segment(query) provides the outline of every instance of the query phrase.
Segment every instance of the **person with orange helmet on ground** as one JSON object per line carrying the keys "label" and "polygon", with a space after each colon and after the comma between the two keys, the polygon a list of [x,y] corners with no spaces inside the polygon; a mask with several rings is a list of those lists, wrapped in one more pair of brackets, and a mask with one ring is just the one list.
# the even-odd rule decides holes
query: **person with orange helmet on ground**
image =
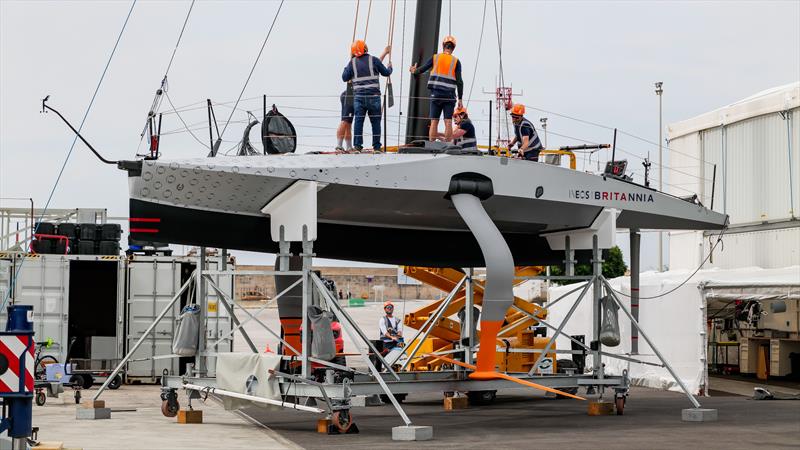
{"label": "person with orange helmet on ground", "polygon": [[453,132],[453,136],[454,142],[462,147],[462,149],[477,149],[477,142],[475,128],[468,116],[467,110],[463,106],[459,106],[454,111],[453,118],[457,128]]}
{"label": "person with orange helmet on ground", "polygon": [[453,130],[452,125],[452,118],[457,99],[458,106],[462,108],[463,88],[463,82],[461,74],[461,62],[452,54],[456,46],[456,39],[448,34],[443,40],[442,44],[443,52],[435,54],[426,63],[419,67],[415,64],[411,66],[410,71],[413,75],[417,76],[430,70],[430,74],[427,86],[431,95],[430,106],[430,118],[429,139],[434,140],[439,137],[438,128],[439,117],[443,115],[445,122],[444,140],[448,141],[452,139]]}
{"label": "person with orange helmet on ground", "polygon": [[402,340],[402,321],[398,318],[393,316],[394,306],[391,301],[386,301],[383,306],[385,315],[381,317],[379,321],[380,339],[383,341],[385,349],[391,349],[398,345]]}
{"label": "person with orange helmet on ground", "polygon": [[354,135],[353,140],[354,148],[359,151],[363,149],[363,128],[365,116],[369,114],[372,130],[372,142],[374,151],[381,150],[381,97],[379,75],[387,77],[392,73],[391,61],[386,67],[381,61],[391,52],[391,46],[387,46],[379,58],[369,55],[366,43],[362,40],[356,40],[351,47],[351,61],[345,66],[342,76],[343,82],[352,82],[353,92]]}
{"label": "person with orange helmet on ground", "polygon": [[525,111],[525,106],[521,104],[514,104],[510,112],[514,128],[515,136],[509,144],[509,150],[515,145],[519,145],[518,157],[531,161],[538,161],[539,154],[543,147],[540,139],[533,124],[524,117]]}

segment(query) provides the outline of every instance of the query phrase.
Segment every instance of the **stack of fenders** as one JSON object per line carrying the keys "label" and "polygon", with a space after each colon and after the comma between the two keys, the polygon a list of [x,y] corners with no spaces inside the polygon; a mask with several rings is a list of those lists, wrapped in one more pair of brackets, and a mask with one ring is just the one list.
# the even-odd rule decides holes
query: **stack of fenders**
{"label": "stack of fenders", "polygon": [[45,254],[110,255],[118,255],[120,251],[121,228],[120,224],[102,224],[86,223],[82,224],[41,222],[36,225],[35,239],[31,243],[31,252]]}

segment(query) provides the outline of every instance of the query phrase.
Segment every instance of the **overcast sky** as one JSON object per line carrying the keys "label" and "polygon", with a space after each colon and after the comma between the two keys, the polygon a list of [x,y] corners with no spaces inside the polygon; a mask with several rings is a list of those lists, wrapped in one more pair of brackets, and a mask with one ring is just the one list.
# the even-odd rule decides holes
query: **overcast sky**
{"label": "overcast sky", "polygon": [[[611,141],[610,130],[533,109],[537,108],[621,129],[655,142],[658,138],[658,106],[652,82],[664,81],[664,124],[680,121],[775,86],[800,80],[800,1],[715,2],[560,2],[504,1],[503,6],[503,62],[505,79],[522,95],[517,99],[527,105],[530,119],[548,116],[548,146]],[[45,2],[0,0],[0,197],[34,197],[37,207],[44,206],[74,135],[52,114],[40,115],[40,99],[50,93],[51,103],[78,126],[131,4],[127,1],[73,1]],[[352,37],[356,1],[289,1],[285,4],[262,57],[245,92],[244,99],[224,136],[226,150],[240,141],[247,110],[260,111],[263,93],[297,124],[302,151],[333,147],[338,117],[338,95],[342,90],[341,74]],[[164,73],[190,1],[139,1],[83,130],[86,136],[108,159],[123,159],[135,156],[147,111]],[[169,75],[169,95],[177,107],[205,101],[233,102],[237,97],[280,2],[197,1]],[[477,59],[484,1],[452,1],[452,25],[448,1],[444,1],[442,36],[451,28],[458,41],[456,55],[461,59],[468,93],[474,83],[469,107],[477,125],[479,139],[488,140],[488,104],[500,70],[493,1],[488,2],[483,42]],[[78,143],[51,202],[51,208],[103,207],[116,216],[127,216],[127,186],[125,174],[101,163]],[[393,58],[395,94],[408,82],[406,67],[411,63],[415,2],[398,0]],[[387,42],[390,1],[373,1],[367,43],[376,55]],[[164,135],[161,151],[166,158],[204,155],[206,151],[187,132]],[[617,143],[641,183],[641,156],[657,157],[657,146],[621,136]],[[183,112],[184,119],[204,143],[208,140],[204,108]],[[404,100],[390,110],[390,145],[398,140],[398,112],[407,108]],[[656,266],[652,235],[645,238],[644,268]],[[163,132],[183,129],[174,114],[164,114]],[[215,113],[222,126],[232,109],[220,104]],[[362,1],[358,35],[363,37],[367,0]],[[249,254],[241,259],[250,263],[272,259]],[[0,206],[24,206],[2,199]],[[578,169],[596,166],[581,160]],[[172,110],[166,101],[160,111]]]}

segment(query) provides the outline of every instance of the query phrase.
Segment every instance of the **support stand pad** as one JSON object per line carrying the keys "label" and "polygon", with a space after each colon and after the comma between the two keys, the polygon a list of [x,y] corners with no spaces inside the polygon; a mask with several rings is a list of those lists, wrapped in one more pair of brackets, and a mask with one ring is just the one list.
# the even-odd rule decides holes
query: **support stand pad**
{"label": "support stand pad", "polygon": [[76,419],[81,420],[88,420],[111,419],[111,409],[105,407],[105,402],[102,400],[90,400],[82,403],[76,407]]}
{"label": "support stand pad", "polygon": [[431,426],[420,426],[410,425],[408,426],[398,426],[392,428],[392,440],[397,441],[422,441],[431,440],[433,437],[433,430]]}
{"label": "support stand pad", "polygon": [[718,420],[718,409],[700,408],[688,408],[682,410],[682,421],[687,422],[713,422]]}

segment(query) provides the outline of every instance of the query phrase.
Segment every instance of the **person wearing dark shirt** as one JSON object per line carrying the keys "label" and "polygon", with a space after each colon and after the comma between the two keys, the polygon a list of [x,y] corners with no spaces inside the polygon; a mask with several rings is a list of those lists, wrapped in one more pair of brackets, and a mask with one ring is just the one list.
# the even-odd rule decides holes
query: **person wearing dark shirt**
{"label": "person wearing dark shirt", "polygon": [[520,104],[514,104],[511,110],[511,116],[514,127],[515,136],[509,144],[509,150],[515,145],[519,145],[519,150],[518,157],[531,161],[538,161],[539,154],[543,147],[533,124],[524,117],[525,111],[524,105]]}
{"label": "person wearing dark shirt", "polygon": [[453,136],[454,142],[462,147],[462,149],[477,149],[477,143],[474,125],[472,123],[468,116],[466,108],[462,107],[457,107],[454,112],[453,118],[457,128],[453,132]]}
{"label": "person wearing dark shirt", "polygon": [[452,140],[452,117],[457,99],[458,107],[462,107],[463,89],[463,82],[461,74],[461,62],[452,54],[456,46],[455,37],[447,35],[442,42],[443,52],[436,54],[424,64],[418,68],[416,63],[410,67],[410,71],[415,77],[430,70],[430,74],[427,86],[430,93],[430,118],[429,139],[433,141],[439,136],[438,129],[439,118],[443,115],[445,122],[445,141]]}
{"label": "person wearing dark shirt", "polygon": [[373,56],[368,53],[368,49],[364,41],[358,39],[351,47],[352,58],[343,71],[342,78],[343,82],[352,82],[353,91],[354,123],[354,133],[353,140],[354,148],[359,151],[363,149],[363,128],[365,116],[369,114],[372,130],[372,139],[373,149],[377,151],[381,150],[381,98],[379,75],[387,77],[392,73],[391,63],[386,66],[381,62],[391,50],[391,46],[387,46],[379,58]]}

